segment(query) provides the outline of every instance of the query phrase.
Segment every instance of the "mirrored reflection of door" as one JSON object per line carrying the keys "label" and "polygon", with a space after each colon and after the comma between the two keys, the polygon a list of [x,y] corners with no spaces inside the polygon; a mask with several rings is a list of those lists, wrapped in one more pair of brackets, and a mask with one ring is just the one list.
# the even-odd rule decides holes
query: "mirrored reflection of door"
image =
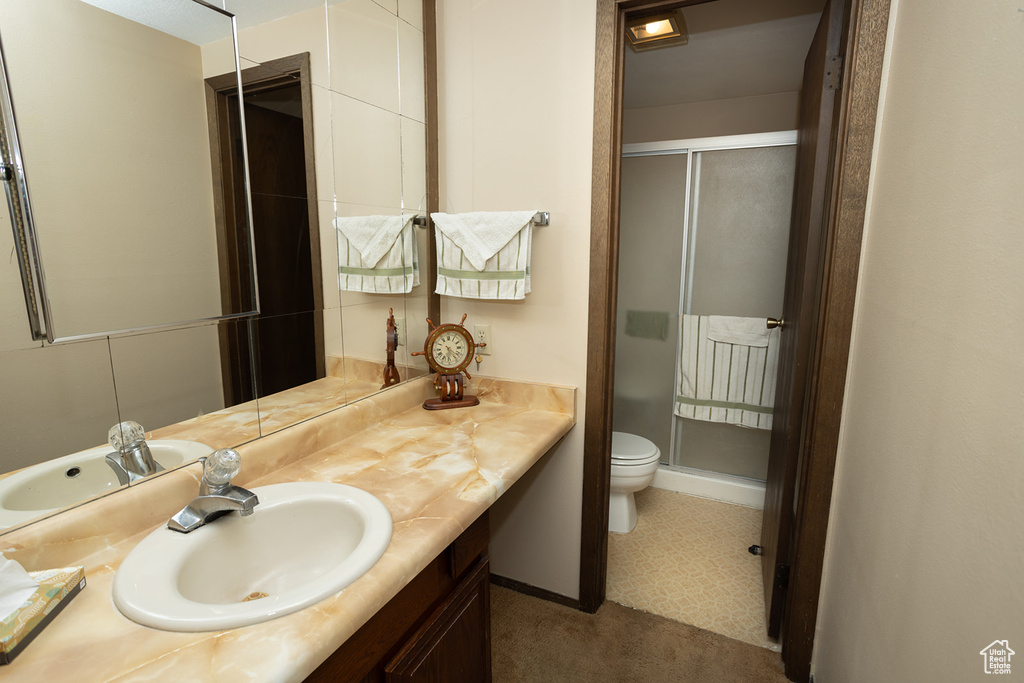
{"label": "mirrored reflection of door", "polygon": [[[313,264],[320,264],[318,219],[310,214],[310,207],[315,210],[315,174],[310,163],[307,171],[303,128],[312,124],[303,119],[301,88],[297,81],[272,88],[244,94],[257,270],[261,277],[259,290],[260,310],[256,328],[259,354],[258,391],[261,396],[273,394],[314,380],[324,375],[323,329],[315,324],[323,305],[315,300],[321,292],[319,268],[314,271]],[[273,325],[270,320],[287,319],[286,325]],[[314,191],[312,202],[308,198],[307,185]]]}
{"label": "mirrored reflection of door", "polygon": [[[231,405],[300,386],[324,376],[325,368],[320,236],[313,143],[312,98],[308,54],[300,54],[271,61],[242,73],[251,204],[260,313],[249,326],[236,328],[221,340],[222,371],[227,403]],[[234,235],[245,229],[246,198],[241,181],[243,164],[241,132],[230,113],[238,109],[238,100],[230,73],[208,79],[219,126],[213,137],[219,140],[222,202],[225,219],[220,240],[222,244],[235,244]],[[221,298],[227,302],[243,296],[252,284],[242,271],[237,278],[231,269],[231,259],[222,257]],[[250,376],[253,366],[248,361],[251,354],[255,361],[255,377]],[[255,386],[256,396],[247,393]]]}

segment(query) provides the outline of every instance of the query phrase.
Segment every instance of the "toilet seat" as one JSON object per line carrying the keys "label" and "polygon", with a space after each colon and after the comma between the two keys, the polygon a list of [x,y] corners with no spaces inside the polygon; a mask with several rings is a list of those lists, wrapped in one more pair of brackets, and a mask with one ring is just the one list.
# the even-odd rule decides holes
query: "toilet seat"
{"label": "toilet seat", "polygon": [[612,463],[628,466],[644,464],[660,459],[660,450],[653,442],[643,437],[629,433],[613,432],[612,437]]}
{"label": "toilet seat", "polygon": [[651,464],[656,465],[660,462],[660,453],[656,453],[642,460],[620,460],[613,458],[611,464],[613,468],[613,472],[621,468],[624,470],[648,468]]}
{"label": "toilet seat", "polygon": [[634,493],[642,490],[651,484],[659,467],[661,454],[659,448],[648,439],[630,433],[612,432],[612,452],[610,472],[609,515],[608,527],[610,532],[629,533],[637,523],[637,515]]}

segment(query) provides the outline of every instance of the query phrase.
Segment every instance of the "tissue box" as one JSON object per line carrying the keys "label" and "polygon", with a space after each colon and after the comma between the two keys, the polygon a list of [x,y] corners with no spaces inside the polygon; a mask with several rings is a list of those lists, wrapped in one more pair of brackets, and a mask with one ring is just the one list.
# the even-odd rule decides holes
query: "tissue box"
{"label": "tissue box", "polygon": [[85,585],[84,569],[80,567],[67,568],[29,572],[31,577],[40,584],[35,593],[17,610],[0,623],[0,664],[6,664],[13,660],[71,600]]}

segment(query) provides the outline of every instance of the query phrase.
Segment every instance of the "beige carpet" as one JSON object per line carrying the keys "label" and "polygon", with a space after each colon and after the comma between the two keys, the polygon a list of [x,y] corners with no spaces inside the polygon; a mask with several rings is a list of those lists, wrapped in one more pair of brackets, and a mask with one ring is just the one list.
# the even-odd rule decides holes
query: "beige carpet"
{"label": "beige carpet", "polygon": [[760,542],[762,511],[651,487],[636,494],[638,520],[636,528],[628,534],[609,533],[607,598],[612,601],[766,648],[778,650],[780,645],[767,637],[760,557],[749,554],[748,547]]}
{"label": "beige carpet", "polygon": [[494,683],[528,682],[589,683],[593,682],[694,683],[782,683],[786,681],[779,655],[768,650],[607,601],[594,615],[518,593],[492,585],[492,662]]}

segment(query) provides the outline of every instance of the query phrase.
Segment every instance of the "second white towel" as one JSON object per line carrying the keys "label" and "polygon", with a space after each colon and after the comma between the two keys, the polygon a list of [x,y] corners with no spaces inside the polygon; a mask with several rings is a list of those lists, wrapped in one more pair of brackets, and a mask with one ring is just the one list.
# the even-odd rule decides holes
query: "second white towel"
{"label": "second white towel", "polygon": [[438,267],[436,292],[443,295],[478,299],[522,300],[531,290],[530,263],[532,244],[532,221],[535,211],[483,212],[461,214],[431,213],[437,229],[437,251]]}
{"label": "second white towel", "polygon": [[[710,323],[708,316],[682,315],[680,326],[680,347],[677,361],[678,383],[674,412],[677,416],[708,421],[722,422],[761,429],[771,430],[778,361],[778,328],[767,332],[767,345],[759,346],[715,341],[709,337]],[[764,326],[764,318],[754,319]]]}
{"label": "second white towel", "polygon": [[767,347],[770,336],[770,331],[767,327],[765,318],[752,318],[725,316],[708,316],[708,338],[714,341],[758,347]]}

